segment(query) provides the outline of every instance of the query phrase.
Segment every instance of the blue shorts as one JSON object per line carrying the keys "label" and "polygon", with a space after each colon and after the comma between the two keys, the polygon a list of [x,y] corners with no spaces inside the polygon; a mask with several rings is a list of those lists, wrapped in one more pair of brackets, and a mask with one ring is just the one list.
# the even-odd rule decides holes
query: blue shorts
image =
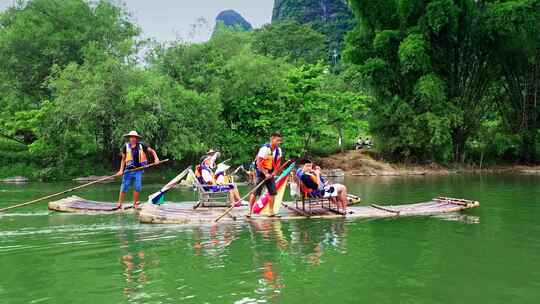
{"label": "blue shorts", "polygon": [[142,171],[137,171],[133,172],[126,172],[123,177],[121,188],[121,192],[125,192],[124,193],[128,192],[129,188],[134,187],[135,192],[140,192],[142,189]]}

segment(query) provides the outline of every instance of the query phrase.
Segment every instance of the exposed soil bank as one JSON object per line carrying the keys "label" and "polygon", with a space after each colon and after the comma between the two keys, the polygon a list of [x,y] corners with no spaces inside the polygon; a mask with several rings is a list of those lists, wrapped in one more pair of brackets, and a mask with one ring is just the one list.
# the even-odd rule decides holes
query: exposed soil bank
{"label": "exposed soil bank", "polygon": [[511,172],[527,174],[540,174],[540,166],[504,165],[489,166],[481,169],[473,166],[464,166],[448,168],[435,163],[424,165],[390,163],[383,160],[378,160],[371,156],[369,152],[361,151],[346,151],[346,152],[335,154],[318,160],[324,169],[340,169],[345,171],[346,175],[361,176],[394,176],[417,175],[442,175],[458,173],[491,172]]}

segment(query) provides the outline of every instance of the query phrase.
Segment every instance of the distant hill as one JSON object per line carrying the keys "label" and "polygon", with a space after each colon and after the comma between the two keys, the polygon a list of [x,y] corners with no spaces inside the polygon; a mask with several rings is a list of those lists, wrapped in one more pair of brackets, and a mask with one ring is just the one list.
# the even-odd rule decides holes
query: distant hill
{"label": "distant hill", "polygon": [[327,43],[329,48],[341,50],[346,33],[357,25],[352,11],[348,5],[346,0],[275,0],[272,19],[272,23],[287,20],[293,20],[302,24],[311,24],[313,28],[327,36]]}
{"label": "distant hill", "polygon": [[223,26],[229,29],[249,31],[252,30],[252,26],[242,15],[237,12],[233,10],[227,10],[220,12],[216,18],[216,25],[214,29],[214,32],[219,29],[220,26]]}

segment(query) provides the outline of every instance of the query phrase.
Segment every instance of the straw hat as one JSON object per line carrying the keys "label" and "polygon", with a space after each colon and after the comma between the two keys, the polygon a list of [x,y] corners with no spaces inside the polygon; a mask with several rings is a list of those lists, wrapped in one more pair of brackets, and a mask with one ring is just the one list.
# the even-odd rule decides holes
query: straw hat
{"label": "straw hat", "polygon": [[218,152],[212,149],[210,149],[207,153],[207,155],[209,155],[217,153]]}
{"label": "straw hat", "polygon": [[137,133],[138,132],[133,130],[126,134],[124,134],[124,137],[136,137],[140,139],[141,138],[143,137],[141,136]]}

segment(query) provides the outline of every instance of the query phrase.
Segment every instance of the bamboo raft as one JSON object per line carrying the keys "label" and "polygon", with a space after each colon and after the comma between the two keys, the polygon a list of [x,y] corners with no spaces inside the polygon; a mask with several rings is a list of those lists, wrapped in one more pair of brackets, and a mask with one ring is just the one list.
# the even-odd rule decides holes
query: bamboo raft
{"label": "bamboo raft", "polygon": [[50,202],[48,205],[49,210],[61,212],[73,213],[86,214],[103,214],[126,213],[130,213],[134,212],[133,205],[132,203],[127,203],[123,204],[123,210],[118,208],[117,207],[117,203],[97,202],[84,199],[77,196],[72,196],[67,198],[56,201]]}
{"label": "bamboo raft", "polygon": [[[387,205],[383,206],[375,204],[368,206],[348,206],[346,215],[337,214],[325,209],[317,210],[308,216],[297,213],[288,206],[292,203],[284,203],[284,208],[282,208],[278,217],[272,218],[254,216],[249,220],[286,220],[305,219],[309,218],[314,219],[330,219],[335,218],[358,219],[390,218],[395,217],[426,216],[437,215],[459,211],[479,207],[480,203],[476,201],[442,197],[438,197],[428,202],[411,204],[395,205]],[[186,203],[167,203],[161,206],[146,204],[144,205],[138,216],[141,223],[155,224],[178,224],[191,225],[212,224],[217,217],[226,209],[224,208],[200,208],[196,210],[192,209],[192,204]],[[229,216],[224,217],[220,222],[227,223],[246,221],[245,215],[247,212],[248,208],[244,206],[232,210]]]}
{"label": "bamboo raft", "polygon": [[[56,201],[50,202],[48,205],[48,209],[53,211],[69,213],[90,214],[101,214],[124,213],[130,213],[134,211],[132,203],[124,203],[123,210],[117,209],[117,203],[107,202],[98,202],[89,200],[76,196],[73,196]],[[359,204],[361,201],[360,197],[353,195],[349,195],[349,205]],[[174,203],[174,205],[181,204],[196,204],[193,202],[189,202],[185,203]],[[214,208],[213,209],[217,210],[219,209]],[[224,210],[223,208],[218,210]]]}
{"label": "bamboo raft", "polygon": [[[327,209],[316,209],[309,215],[299,213],[291,206],[295,203],[283,203],[279,216],[271,220],[320,219],[344,218],[349,219],[366,219],[400,217],[440,215],[464,210],[479,207],[480,203],[476,201],[442,197],[437,197],[428,202],[411,204],[393,205],[385,205],[373,204],[366,206],[349,205],[345,215],[335,213]],[[168,203],[161,205],[143,204],[138,216],[140,223],[161,224],[186,224],[190,225],[211,224],[227,208],[203,208],[193,209],[194,202],[187,202],[183,203]],[[131,213],[135,212],[131,203],[126,203],[123,210],[118,209],[115,203],[99,202],[88,200],[76,196],[72,196],[67,198],[52,202],[48,206],[50,210],[61,212],[84,214],[106,214]],[[248,210],[247,205],[233,209],[229,215],[223,218],[220,222],[239,222],[246,221],[245,215]],[[267,220],[267,217],[253,216],[250,220]],[[350,204],[358,201],[351,200]]]}

